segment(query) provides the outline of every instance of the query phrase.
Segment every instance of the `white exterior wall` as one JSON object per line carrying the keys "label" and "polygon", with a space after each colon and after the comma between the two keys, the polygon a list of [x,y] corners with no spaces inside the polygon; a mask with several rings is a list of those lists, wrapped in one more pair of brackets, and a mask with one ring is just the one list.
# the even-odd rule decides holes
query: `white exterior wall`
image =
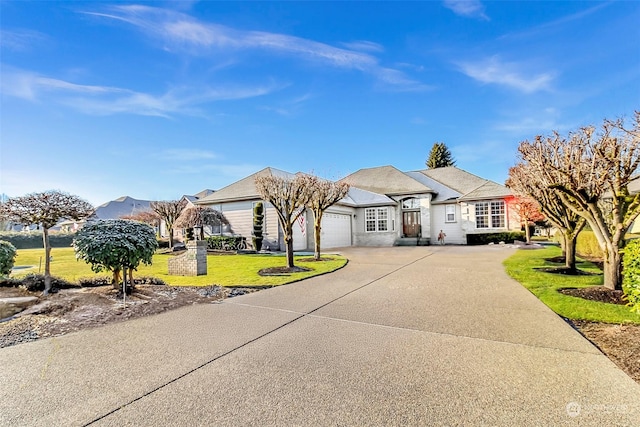
{"label": "white exterior wall", "polygon": [[383,232],[365,232],[365,208],[358,208],[355,213],[356,217],[352,224],[353,244],[356,246],[393,246],[395,239],[399,236],[398,227],[401,227],[401,223],[398,222],[398,209],[389,205],[389,231]]}
{"label": "white exterior wall", "polygon": [[[231,232],[246,237],[249,242],[251,241],[253,226],[253,211],[254,201],[241,201],[239,202],[232,202],[214,205],[209,205],[214,209],[222,213],[230,225]],[[279,226],[277,214],[275,210],[269,203],[265,203],[263,232],[264,242],[269,244],[270,248],[275,249],[279,248]]]}
{"label": "white exterior wall", "polygon": [[[431,194],[429,194],[420,198],[420,205],[421,227],[421,236],[424,238],[430,237],[432,234],[431,218],[433,214],[432,210],[431,199]],[[431,241],[432,245],[435,239],[431,236]]]}
{"label": "white exterior wall", "polygon": [[[501,228],[476,228],[475,211],[475,202],[461,202],[460,204],[462,223],[462,227],[466,234],[476,234],[495,233],[509,231],[520,231],[520,226],[519,221],[514,221],[512,214],[511,216],[510,208],[505,200],[505,227]],[[481,202],[504,201],[504,199],[492,199],[490,200],[481,200]]]}
{"label": "white exterior wall", "polygon": [[[466,234],[463,230],[462,226],[463,222],[461,214],[461,208],[459,204],[456,203],[452,204],[439,204],[431,205],[431,221],[432,226],[431,243],[433,245],[439,244],[437,238],[441,229],[446,235],[445,244],[466,244]],[[446,222],[446,206],[455,206],[455,222]]]}

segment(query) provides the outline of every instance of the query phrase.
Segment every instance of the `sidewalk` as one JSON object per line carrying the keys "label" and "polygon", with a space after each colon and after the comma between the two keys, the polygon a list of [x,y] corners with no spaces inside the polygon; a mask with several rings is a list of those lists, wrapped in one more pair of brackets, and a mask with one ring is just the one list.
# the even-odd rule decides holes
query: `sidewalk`
{"label": "sidewalk", "polygon": [[172,312],[0,350],[0,425],[109,425],[617,425],[640,426],[640,387],[587,341],[503,272],[501,262],[512,248],[446,247],[350,248],[344,251],[351,261],[343,270],[305,281],[238,297],[217,304],[186,307]]}

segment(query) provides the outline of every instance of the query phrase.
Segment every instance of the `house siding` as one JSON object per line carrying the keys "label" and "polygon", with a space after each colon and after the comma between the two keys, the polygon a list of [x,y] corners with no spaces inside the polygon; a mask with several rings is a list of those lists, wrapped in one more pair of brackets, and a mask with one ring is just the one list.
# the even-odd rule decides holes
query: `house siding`
{"label": "house siding", "polygon": [[[254,201],[241,201],[239,202],[234,202],[212,205],[213,208],[221,212],[229,223],[231,232],[246,237],[249,242],[251,242],[253,227],[253,209]],[[279,227],[277,214],[272,205],[265,203],[264,216],[264,229],[263,233],[264,239],[264,243],[269,245],[270,249],[279,249]]]}
{"label": "house siding", "polygon": [[464,202],[460,202],[462,223],[462,227],[466,234],[483,234],[510,231],[520,231],[520,226],[519,221],[515,220],[513,216],[506,200],[502,198],[495,198],[497,199],[479,200],[476,202],[486,202],[505,201],[505,227],[495,228],[476,228],[475,205],[476,201]]}
{"label": "house siding", "polygon": [[399,235],[398,227],[401,225],[398,222],[398,210],[394,207],[389,206],[389,215],[390,227],[389,231],[381,232],[365,232],[365,208],[360,208],[356,210],[356,216],[354,221],[352,230],[353,236],[353,244],[356,246],[392,246]]}
{"label": "house siding", "polygon": [[[462,224],[461,209],[460,205],[456,203],[457,204],[437,204],[431,206],[431,215],[432,225],[431,244],[438,244],[437,237],[441,230],[446,234],[445,243],[448,244],[467,244],[466,236],[461,225]],[[455,222],[446,222],[446,206],[455,206]]]}

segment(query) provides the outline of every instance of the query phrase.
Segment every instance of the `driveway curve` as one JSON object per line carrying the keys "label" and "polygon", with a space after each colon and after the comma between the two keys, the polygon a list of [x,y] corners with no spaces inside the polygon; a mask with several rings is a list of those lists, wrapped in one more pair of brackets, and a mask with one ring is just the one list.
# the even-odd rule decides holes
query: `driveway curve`
{"label": "driveway curve", "polygon": [[578,333],[505,273],[501,263],[514,250],[504,247],[443,247],[347,248],[341,251],[350,261],[346,267],[334,273],[212,304],[187,307],[163,314],[12,347],[0,349],[0,425],[377,425],[523,425],[640,426],[640,387]]}

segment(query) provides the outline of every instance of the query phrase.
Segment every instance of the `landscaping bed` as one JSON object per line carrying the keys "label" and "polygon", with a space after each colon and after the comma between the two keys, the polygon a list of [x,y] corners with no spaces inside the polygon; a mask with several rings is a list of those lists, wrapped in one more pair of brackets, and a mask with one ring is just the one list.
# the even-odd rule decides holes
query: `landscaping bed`
{"label": "landscaping bed", "polygon": [[225,288],[218,286],[199,287],[150,285],[137,285],[132,294],[127,296],[125,302],[111,285],[88,288],[62,289],[46,298],[41,297],[41,291],[31,292],[21,288],[0,287],[0,298],[37,297],[36,303],[9,319],[0,323],[0,348],[48,337],[53,337],[80,330],[155,314],[185,306],[200,303],[212,303],[230,297],[254,291],[258,288]]}
{"label": "landscaping bed", "polygon": [[579,261],[577,267],[583,274],[574,275],[554,274],[554,270],[562,267],[563,260],[559,255],[560,250],[556,248],[547,248],[534,251],[518,251],[504,263],[509,275],[518,281],[589,340],[633,379],[640,384],[640,314],[631,312],[621,291],[614,291],[602,286],[601,263],[593,259]]}

